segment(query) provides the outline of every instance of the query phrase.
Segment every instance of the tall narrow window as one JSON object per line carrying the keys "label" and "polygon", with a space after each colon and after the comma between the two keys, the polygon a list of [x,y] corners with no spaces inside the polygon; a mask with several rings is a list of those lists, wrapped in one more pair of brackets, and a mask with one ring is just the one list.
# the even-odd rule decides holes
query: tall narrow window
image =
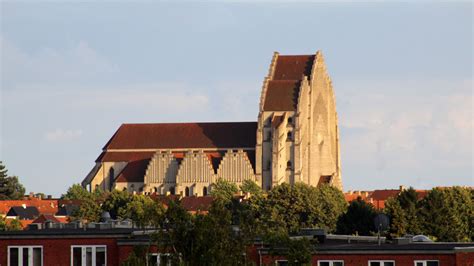
{"label": "tall narrow window", "polygon": [[291,161],[287,161],[287,170],[291,170],[292,168],[292,162]]}
{"label": "tall narrow window", "polygon": [[185,195],[186,197],[190,196],[190,191],[189,187],[186,187],[185,190]]}
{"label": "tall narrow window", "polygon": [[287,141],[292,141],[293,137],[292,138],[292,133],[290,130],[287,134]]}
{"label": "tall narrow window", "polygon": [[207,196],[208,193],[207,188],[205,185],[203,188],[203,196]]}
{"label": "tall narrow window", "polygon": [[114,169],[112,166],[109,170],[109,190],[112,190],[113,186],[114,179],[115,175],[114,173]]}

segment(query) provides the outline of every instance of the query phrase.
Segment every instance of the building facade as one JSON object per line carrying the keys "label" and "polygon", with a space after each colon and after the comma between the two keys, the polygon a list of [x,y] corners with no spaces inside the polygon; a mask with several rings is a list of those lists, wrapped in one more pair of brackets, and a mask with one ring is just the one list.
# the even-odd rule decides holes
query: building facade
{"label": "building facade", "polygon": [[[102,223],[94,227],[80,228],[59,228],[0,232],[0,265],[49,265],[122,265],[132,253],[136,247],[142,247],[147,253],[149,265],[172,265],[169,261],[169,253],[156,245],[142,229],[124,228],[114,228]],[[311,257],[311,265],[320,266],[452,266],[472,266],[474,262],[474,243],[453,243],[413,242],[399,243],[382,241],[379,245],[376,237],[369,237],[328,235],[325,240],[314,245]],[[259,241],[255,241],[247,250],[244,256],[251,265],[288,265],[285,247],[280,248],[278,252],[270,252],[270,248]]]}
{"label": "building facade", "polygon": [[292,184],[299,181],[314,186],[325,182],[342,190],[338,121],[333,88],[321,52],[312,55],[281,55],[275,53],[271,62],[268,76],[264,79],[257,122],[199,123],[139,124],[123,124],[106,144],[94,167],[81,184],[91,190],[98,188],[105,190],[117,189],[130,191],[163,194],[174,194],[206,196],[216,180],[223,179],[240,185],[245,180],[252,180],[266,190],[285,182]]}

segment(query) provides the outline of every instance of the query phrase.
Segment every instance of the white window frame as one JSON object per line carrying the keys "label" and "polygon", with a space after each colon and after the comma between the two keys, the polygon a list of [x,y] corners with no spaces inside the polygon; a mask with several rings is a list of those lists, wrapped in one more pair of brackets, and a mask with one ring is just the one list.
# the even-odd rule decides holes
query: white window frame
{"label": "white window frame", "polygon": [[74,248],[81,248],[82,266],[86,266],[85,256],[86,252],[86,248],[92,248],[92,265],[96,265],[96,249],[99,248],[104,248],[105,250],[105,265],[107,265],[107,246],[105,245],[71,245],[71,247],[70,252],[71,250],[70,259],[70,265],[73,266],[73,257],[74,253],[73,252]]}
{"label": "white window frame", "polygon": [[[171,257],[171,253],[149,253],[148,256],[157,256],[158,261],[156,262],[158,262],[157,265],[162,266],[168,266],[166,265],[159,265],[161,264],[159,260],[162,255]],[[169,265],[171,265],[171,261],[170,260]]]}
{"label": "white window frame", "polygon": [[[378,262],[384,264],[382,263],[388,262],[392,262],[394,266],[396,266],[396,264],[395,260],[369,260],[368,262],[368,266],[370,266],[371,262]],[[383,266],[385,265],[381,265],[379,266]]]}
{"label": "white window frame", "polygon": [[428,259],[424,260],[415,260],[414,262],[414,266],[416,266],[418,262],[419,263],[423,263],[423,266],[427,266],[427,263],[428,261],[433,262],[437,262],[438,264],[438,266],[440,265],[440,264],[439,260],[433,259]]}
{"label": "white window frame", "polygon": [[41,258],[40,265],[43,266],[43,246],[37,245],[36,246],[32,245],[11,245],[13,246],[8,246],[8,253],[7,257],[8,257],[7,265],[10,266],[10,249],[14,248],[18,248],[19,264],[20,265],[24,264],[23,263],[23,250],[24,248],[28,248],[29,250],[28,255],[29,253],[28,260],[28,265],[33,265],[33,248],[40,248],[41,252]]}
{"label": "white window frame", "polygon": [[343,266],[344,266],[344,260],[318,260],[318,266],[320,266],[321,262],[329,262],[330,264],[330,266],[333,266],[334,264],[334,262],[341,262]]}

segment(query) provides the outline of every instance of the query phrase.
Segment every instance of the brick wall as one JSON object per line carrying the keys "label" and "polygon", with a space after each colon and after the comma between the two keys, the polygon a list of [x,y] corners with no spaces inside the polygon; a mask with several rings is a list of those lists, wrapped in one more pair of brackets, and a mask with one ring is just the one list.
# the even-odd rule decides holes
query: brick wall
{"label": "brick wall", "polygon": [[67,239],[29,239],[7,240],[0,240],[0,265],[7,265],[8,253],[8,246],[22,245],[29,246],[34,245],[43,247],[43,265],[51,266],[70,265],[71,263],[71,245],[107,245],[107,265],[118,265],[118,250],[115,239],[87,239],[79,238],[71,239]]}
{"label": "brick wall", "polygon": [[[318,260],[344,260],[344,266],[367,266],[369,260],[394,260],[397,266],[410,266],[414,265],[414,260],[439,260],[441,266],[470,266],[474,265],[474,253],[461,253],[459,254],[440,254],[442,255],[431,254],[424,255],[412,254],[378,255],[314,255],[312,261],[312,265],[317,265]],[[273,257],[266,255],[262,259],[262,263],[265,265],[274,265],[274,261],[280,259],[286,259],[281,256],[277,257]]]}

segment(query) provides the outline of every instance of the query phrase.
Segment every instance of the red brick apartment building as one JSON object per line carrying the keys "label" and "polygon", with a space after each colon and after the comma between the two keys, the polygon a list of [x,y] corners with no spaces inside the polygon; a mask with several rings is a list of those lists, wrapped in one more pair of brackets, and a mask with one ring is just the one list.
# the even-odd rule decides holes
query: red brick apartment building
{"label": "red brick apartment building", "polygon": [[[0,265],[10,266],[19,265],[79,265],[119,265],[128,258],[134,247],[138,245],[147,246],[149,242],[149,237],[140,230],[129,228],[113,228],[108,224],[97,224],[82,228],[42,229],[0,233]],[[319,244],[316,244],[312,259],[312,265],[323,266],[419,266],[449,266],[453,265],[468,266],[474,265],[474,243],[453,243],[413,242],[408,239],[400,239],[391,243],[383,238],[379,245],[376,237],[365,237],[330,235],[324,235],[322,239],[319,235]],[[258,265],[288,265],[284,255],[276,256],[270,254],[268,248],[262,243],[257,242],[248,250],[247,259]],[[160,254],[156,247],[151,246],[149,252],[154,265],[169,265],[166,261],[166,254]]]}

